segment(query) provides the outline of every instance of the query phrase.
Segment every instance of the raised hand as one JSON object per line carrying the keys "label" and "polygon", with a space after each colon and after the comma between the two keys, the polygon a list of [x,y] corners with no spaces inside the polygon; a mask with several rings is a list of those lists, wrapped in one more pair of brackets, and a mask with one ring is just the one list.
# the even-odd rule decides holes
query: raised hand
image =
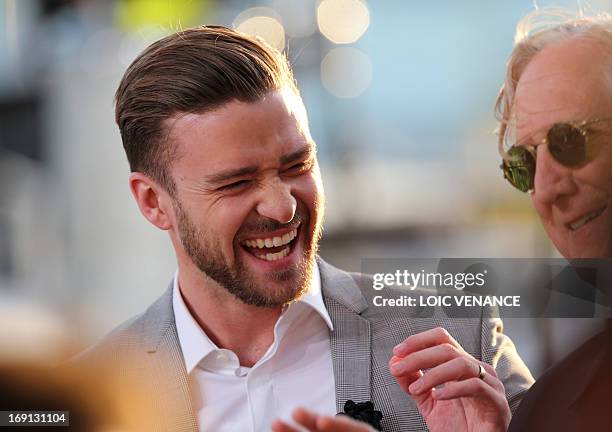
{"label": "raised hand", "polygon": [[431,432],[451,431],[466,432],[485,431],[489,432],[506,431],[511,418],[511,413],[505,396],[504,387],[492,366],[476,359],[463,350],[457,341],[444,328],[436,328],[409,337],[394,348],[393,355],[389,363],[390,370],[400,385],[415,401]]}

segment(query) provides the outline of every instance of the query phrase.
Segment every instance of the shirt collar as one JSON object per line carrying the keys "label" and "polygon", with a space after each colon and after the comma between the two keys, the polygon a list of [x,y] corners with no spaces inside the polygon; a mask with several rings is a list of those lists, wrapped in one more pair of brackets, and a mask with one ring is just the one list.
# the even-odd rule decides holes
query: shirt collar
{"label": "shirt collar", "polygon": [[[187,308],[179,289],[179,270],[177,269],[174,277],[172,298],[176,327],[179,340],[184,359],[187,372],[191,373],[195,367],[199,364],[202,359],[212,352],[220,350],[210,339],[198,324]],[[313,275],[311,283],[307,291],[295,304],[302,304],[312,309],[317,312],[327,325],[331,332],[333,329],[333,324],[324,303],[321,288],[321,279],[318,264],[315,262],[313,270]]]}

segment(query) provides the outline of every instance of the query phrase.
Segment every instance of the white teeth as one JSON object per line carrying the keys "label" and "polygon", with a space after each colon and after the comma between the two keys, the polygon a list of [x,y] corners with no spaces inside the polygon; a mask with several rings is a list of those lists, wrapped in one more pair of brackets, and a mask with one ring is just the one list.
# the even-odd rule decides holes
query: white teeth
{"label": "white teeth", "polygon": [[584,225],[601,214],[604,210],[599,210],[597,211],[592,213],[588,215],[569,225],[572,231],[576,230]]}
{"label": "white teeth", "polygon": [[572,224],[570,224],[570,228],[573,230],[575,230],[579,228],[588,222],[589,218],[587,217],[585,217],[576,222]]}
{"label": "white teeth", "polygon": [[269,238],[264,238],[252,239],[244,241],[243,244],[251,248],[257,248],[261,249],[265,247],[269,248],[282,246],[287,244],[294,239],[297,235],[297,229],[295,229],[287,233],[282,236],[277,236]]}
{"label": "white teeth", "polygon": [[257,257],[268,261],[275,261],[284,257],[289,253],[290,248],[288,247],[287,247],[276,253],[272,253],[262,254],[263,255],[256,254]]}

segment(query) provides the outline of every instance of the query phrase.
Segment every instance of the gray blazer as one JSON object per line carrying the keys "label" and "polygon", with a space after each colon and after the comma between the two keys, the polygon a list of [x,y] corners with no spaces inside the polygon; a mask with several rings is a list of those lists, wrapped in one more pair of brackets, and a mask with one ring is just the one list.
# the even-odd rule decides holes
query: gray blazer
{"label": "gray blazer", "polygon": [[[512,410],[516,409],[523,395],[533,382],[531,375],[518,355],[511,340],[502,333],[502,322],[498,319],[486,318],[484,313],[472,318],[450,319],[438,310],[430,319],[411,316],[411,308],[373,306],[372,297],[378,293],[371,288],[371,277],[344,272],[318,259],[324,301],[334,326],[330,341],[335,381],[337,411],[342,411],[345,402],[350,399],[356,402],[372,401],[376,409],[383,412],[383,431],[427,431],[426,425],[413,401],[399,386],[388,370],[388,363],[394,346],[409,336],[436,327],[443,327],[473,356],[493,365],[506,390],[506,395]],[[150,413],[151,428],[161,431],[197,431],[197,424],[190,393],[187,375],[177,334],[172,305],[172,286],[143,313],[122,325],[76,359],[75,364],[92,366],[97,370],[109,371],[109,385],[128,380],[139,383],[144,393],[146,410],[139,401],[138,407]],[[394,294],[385,291],[386,297]]]}

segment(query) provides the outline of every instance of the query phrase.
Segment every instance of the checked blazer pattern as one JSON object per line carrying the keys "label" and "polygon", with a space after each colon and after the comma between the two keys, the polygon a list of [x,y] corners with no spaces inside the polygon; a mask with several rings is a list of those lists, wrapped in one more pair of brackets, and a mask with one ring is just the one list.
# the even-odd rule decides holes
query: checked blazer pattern
{"label": "checked blazer pattern", "polygon": [[[487,310],[472,318],[450,319],[440,311],[427,318],[412,316],[409,307],[373,307],[371,278],[363,275],[344,272],[318,259],[324,301],[334,326],[334,331],[329,334],[335,382],[337,410],[342,411],[345,402],[350,399],[359,402],[371,400],[377,410],[383,412],[382,429],[389,432],[412,431],[427,431],[426,425],[412,400],[399,386],[388,370],[388,363],[394,346],[409,336],[436,327],[443,327],[474,357],[493,365],[506,390],[506,395],[512,410],[516,409],[522,397],[533,382],[533,378],[518,355],[512,342],[503,334],[501,320],[487,317]],[[109,385],[120,388],[124,381],[137,382],[144,397],[139,400],[139,407],[150,414],[147,430],[197,432],[197,424],[172,310],[172,286],[142,314],[125,323],[74,360],[72,364],[107,372]],[[388,295],[400,295],[397,291]]]}

